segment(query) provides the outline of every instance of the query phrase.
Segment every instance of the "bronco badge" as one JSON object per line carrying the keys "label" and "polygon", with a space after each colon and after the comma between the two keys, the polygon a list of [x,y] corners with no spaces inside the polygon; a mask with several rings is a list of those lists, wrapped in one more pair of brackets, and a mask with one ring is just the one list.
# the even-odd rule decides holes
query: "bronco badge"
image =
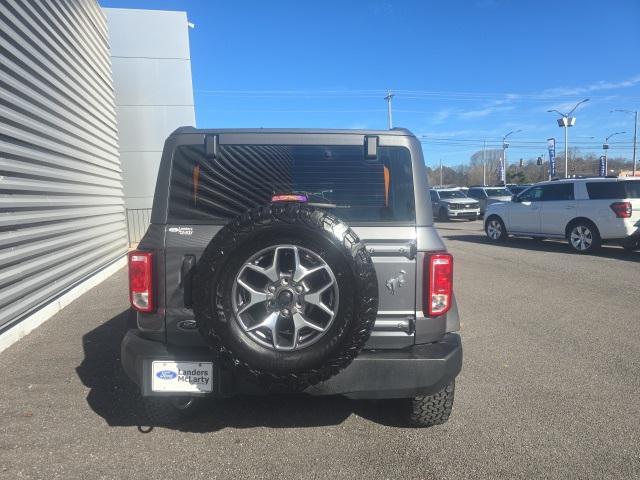
{"label": "bronco badge", "polygon": [[405,280],[404,275],[407,273],[403,270],[400,270],[398,276],[392,278],[386,281],[386,288],[390,291],[392,295],[395,295],[398,289],[405,285]]}

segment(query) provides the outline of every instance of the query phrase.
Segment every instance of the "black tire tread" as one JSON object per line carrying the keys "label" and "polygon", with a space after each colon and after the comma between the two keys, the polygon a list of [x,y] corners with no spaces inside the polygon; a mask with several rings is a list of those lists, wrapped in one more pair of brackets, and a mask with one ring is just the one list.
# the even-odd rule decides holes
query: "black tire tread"
{"label": "black tire tread", "polygon": [[[332,377],[351,363],[361,351],[369,338],[376,318],[378,306],[378,285],[375,270],[370,256],[360,238],[349,228],[345,228],[339,246],[347,258],[351,258],[354,272],[361,280],[358,284],[364,286],[355,293],[360,301],[355,304],[360,307],[353,313],[353,322],[352,333],[346,336],[336,355],[327,359],[321,367],[301,372],[285,374],[275,374],[263,370],[255,365],[250,365],[239,358],[236,354],[221,343],[214,327],[214,318],[222,313],[222,299],[218,290],[216,301],[217,311],[212,311],[211,302],[207,301],[206,287],[207,283],[206,276],[197,268],[194,292],[194,309],[199,330],[217,351],[222,364],[235,369],[240,374],[255,380],[268,391],[299,391]],[[222,229],[204,251],[201,261],[204,265],[216,266],[221,271],[228,254],[236,245],[265,227],[283,225],[300,225],[322,234],[337,231],[336,227],[345,222],[326,212],[300,203],[279,203],[258,207],[233,220]]]}
{"label": "black tire tread", "polygon": [[455,381],[453,381],[441,390],[433,394],[414,397],[411,401],[409,421],[411,425],[415,427],[428,427],[441,424],[447,422],[451,414],[454,401],[455,385]]}

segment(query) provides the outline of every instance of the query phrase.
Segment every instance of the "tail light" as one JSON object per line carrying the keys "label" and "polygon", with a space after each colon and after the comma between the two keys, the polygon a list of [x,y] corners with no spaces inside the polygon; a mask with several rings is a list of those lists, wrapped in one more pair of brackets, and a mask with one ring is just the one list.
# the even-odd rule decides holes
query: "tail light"
{"label": "tail light", "polygon": [[146,313],[154,311],[153,282],[153,254],[150,252],[134,251],[129,253],[128,257],[129,277],[129,287],[130,301],[131,305],[135,310]]}
{"label": "tail light", "polygon": [[425,256],[423,268],[423,315],[432,317],[445,314],[450,308],[452,303],[453,287],[453,258],[451,254],[447,253],[438,253]]}
{"label": "tail light", "polygon": [[632,214],[632,204],[629,202],[615,202],[610,205],[610,207],[613,211],[617,218],[630,218]]}

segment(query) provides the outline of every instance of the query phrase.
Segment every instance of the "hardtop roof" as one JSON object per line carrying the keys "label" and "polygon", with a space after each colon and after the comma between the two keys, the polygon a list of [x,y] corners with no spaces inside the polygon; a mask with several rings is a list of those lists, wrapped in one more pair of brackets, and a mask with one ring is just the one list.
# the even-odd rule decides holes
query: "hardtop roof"
{"label": "hardtop roof", "polygon": [[170,135],[195,134],[227,134],[231,133],[236,134],[312,134],[361,135],[390,136],[407,136],[416,137],[411,131],[405,128],[395,128],[388,130],[360,129],[318,129],[296,128],[224,128],[220,129],[210,128],[197,128],[190,126],[184,126],[176,129]]}

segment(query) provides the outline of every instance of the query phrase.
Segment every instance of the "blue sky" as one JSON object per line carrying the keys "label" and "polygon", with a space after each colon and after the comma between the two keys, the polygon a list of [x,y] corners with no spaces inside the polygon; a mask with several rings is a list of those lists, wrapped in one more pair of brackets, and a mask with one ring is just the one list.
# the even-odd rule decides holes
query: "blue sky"
{"label": "blue sky", "polygon": [[570,130],[570,145],[599,154],[603,137],[623,129],[629,133],[614,137],[610,154],[631,157],[633,116],[609,111],[615,109],[640,110],[640,0],[591,1],[587,0],[545,1],[488,0],[412,1],[313,1],[100,0],[104,7],[142,8],[186,11],[195,28],[190,31],[192,65],[197,124],[201,127],[290,127],[387,128],[385,90],[394,90],[394,126],[402,126],[427,137],[424,145],[426,164],[435,165],[441,157],[447,165],[464,164],[485,138],[489,146],[498,145],[503,134],[520,128],[523,132],[512,135],[510,158],[530,158],[545,152],[544,140],[555,135],[560,151],[563,135],[549,109],[565,110],[583,98],[592,99],[576,111],[577,125]]}

